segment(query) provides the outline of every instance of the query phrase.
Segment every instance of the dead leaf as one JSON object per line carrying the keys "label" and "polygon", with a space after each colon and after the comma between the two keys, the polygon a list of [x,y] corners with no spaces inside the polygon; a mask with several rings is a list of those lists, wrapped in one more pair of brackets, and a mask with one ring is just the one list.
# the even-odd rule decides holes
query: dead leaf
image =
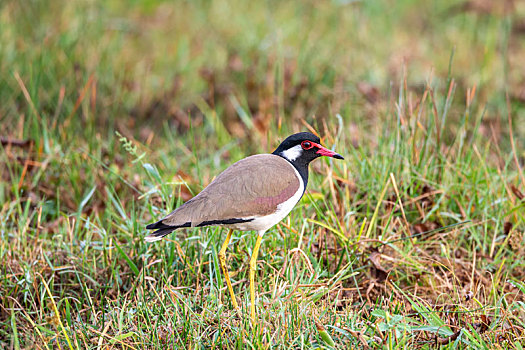
{"label": "dead leaf", "polygon": [[4,137],[0,136],[0,142],[2,146],[6,146],[23,147],[28,147],[31,143],[33,141],[29,140],[25,139],[25,140],[16,139],[9,137]]}
{"label": "dead leaf", "polygon": [[513,224],[510,222],[506,221],[504,224],[503,229],[503,233],[506,235],[508,235],[513,227]]}
{"label": "dead leaf", "polygon": [[381,253],[380,253],[376,250],[369,255],[369,259],[372,263],[373,265],[372,272],[372,276],[376,278],[380,281],[383,281],[387,278],[390,271],[386,270],[381,264],[380,262],[381,258]]}
{"label": "dead leaf", "polygon": [[519,200],[523,200],[525,197],[525,196],[517,187],[512,184],[510,186],[513,193]]}
{"label": "dead leaf", "polygon": [[489,329],[489,324],[490,326],[491,321],[488,316],[484,315],[480,315],[481,321],[478,331],[480,334],[483,333]]}
{"label": "dead leaf", "polygon": [[449,336],[445,338],[440,338],[436,336],[436,344],[445,345],[449,344],[451,342],[455,341],[459,336],[461,332],[461,328],[460,330]]}

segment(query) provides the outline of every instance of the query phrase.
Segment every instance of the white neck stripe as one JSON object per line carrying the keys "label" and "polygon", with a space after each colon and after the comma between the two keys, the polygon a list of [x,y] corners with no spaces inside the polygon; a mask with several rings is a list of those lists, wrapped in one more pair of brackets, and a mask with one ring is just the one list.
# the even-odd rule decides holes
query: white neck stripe
{"label": "white neck stripe", "polygon": [[300,144],[290,148],[282,152],[281,155],[285,158],[291,162],[295,161],[296,159],[302,155],[303,151],[303,150]]}

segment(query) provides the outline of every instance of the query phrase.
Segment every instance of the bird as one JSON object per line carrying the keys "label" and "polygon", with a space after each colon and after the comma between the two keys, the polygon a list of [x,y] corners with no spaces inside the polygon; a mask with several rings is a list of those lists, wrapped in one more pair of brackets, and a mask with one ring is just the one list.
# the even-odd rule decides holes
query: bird
{"label": "bird", "polygon": [[145,227],[149,230],[156,230],[145,237],[145,242],[156,242],[178,228],[214,226],[224,227],[229,229],[224,242],[218,254],[219,261],[229,292],[233,306],[240,316],[240,310],[231,283],[226,265],[226,251],[234,230],[245,231],[257,231],[257,237],[249,263],[250,311],[251,324],[255,324],[255,283],[254,279],[259,249],[265,232],[286,217],[299,201],[305,192],[308,181],[308,167],[310,162],[322,156],[344,159],[341,155],[322,146],[319,137],[309,132],[299,132],[288,137],[270,154],[260,154],[249,156],[236,162],[221,173],[206,187],[202,191],[160,220]]}

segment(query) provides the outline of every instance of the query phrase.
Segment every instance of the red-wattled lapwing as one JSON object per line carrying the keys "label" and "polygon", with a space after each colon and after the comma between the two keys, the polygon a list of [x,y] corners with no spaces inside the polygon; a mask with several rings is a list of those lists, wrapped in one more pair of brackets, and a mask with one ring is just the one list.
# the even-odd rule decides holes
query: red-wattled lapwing
{"label": "red-wattled lapwing", "polygon": [[249,266],[251,309],[251,319],[255,324],[255,304],[254,277],[258,252],[264,233],[287,216],[303,195],[308,181],[308,164],[322,155],[344,160],[342,156],[320,145],[320,139],[312,133],[303,132],[288,136],[272,154],[253,155],[236,162],[216,177],[205,189],[161,220],[145,227],[156,230],[145,238],[148,243],[159,240],[176,229],[186,227],[221,226],[230,228],[225,241],[218,255],[220,263],[234,307],[239,310],[225,263],[225,253],[234,229],[245,231],[257,231],[258,235]]}

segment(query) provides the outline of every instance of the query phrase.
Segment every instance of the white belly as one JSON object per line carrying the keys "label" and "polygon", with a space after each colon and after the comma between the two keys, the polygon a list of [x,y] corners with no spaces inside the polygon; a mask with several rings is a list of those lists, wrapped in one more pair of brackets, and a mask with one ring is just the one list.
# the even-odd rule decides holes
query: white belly
{"label": "white belly", "polygon": [[284,202],[278,205],[276,212],[265,216],[258,216],[254,217],[254,220],[247,222],[234,224],[225,226],[243,231],[249,231],[251,230],[258,231],[261,236],[264,232],[285,218],[296,205],[304,193],[304,183],[302,178],[294,166],[290,164],[299,180],[300,185],[298,191],[294,195]]}

